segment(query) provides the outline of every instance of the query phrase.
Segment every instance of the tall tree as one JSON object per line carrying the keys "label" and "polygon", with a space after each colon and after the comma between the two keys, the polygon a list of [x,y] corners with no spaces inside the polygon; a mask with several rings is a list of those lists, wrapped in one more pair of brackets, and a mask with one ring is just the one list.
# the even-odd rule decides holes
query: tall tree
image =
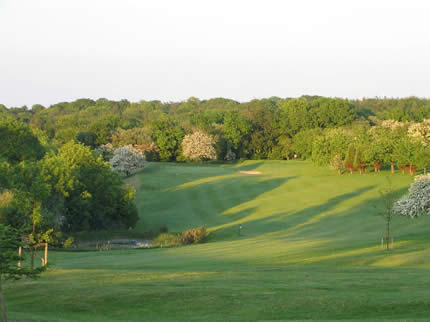
{"label": "tall tree", "polygon": [[184,134],[184,130],[175,123],[172,118],[159,121],[155,121],[153,124],[153,138],[160,151],[160,159],[163,161],[171,161],[175,160],[180,156],[181,152],[181,144]]}
{"label": "tall tree", "polygon": [[232,149],[234,150],[239,157],[245,157],[247,153],[249,138],[251,131],[251,123],[247,120],[237,111],[227,111],[224,117],[224,126],[223,130],[226,138],[231,144]]}
{"label": "tall tree", "polygon": [[26,124],[10,118],[0,120],[0,158],[6,159],[9,163],[15,164],[25,160],[37,160],[42,158],[45,152],[43,147],[37,138]]}

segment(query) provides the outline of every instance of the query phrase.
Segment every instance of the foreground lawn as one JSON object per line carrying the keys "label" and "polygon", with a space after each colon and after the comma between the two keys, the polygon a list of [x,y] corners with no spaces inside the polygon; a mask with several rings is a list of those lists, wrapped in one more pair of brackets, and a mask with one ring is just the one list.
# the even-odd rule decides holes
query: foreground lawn
{"label": "foreground lawn", "polygon": [[[388,173],[338,176],[333,172],[298,161],[274,162],[249,161],[238,165],[185,165],[153,163],[141,173],[128,180],[138,188],[137,203],[143,219],[131,234],[168,227],[171,232],[204,225],[210,229],[210,241],[205,244],[182,247],[144,250],[118,250],[107,252],[50,252],[50,262],[54,267],[39,280],[10,283],[6,286],[7,303],[11,319],[51,319],[100,321],[113,320],[238,320],[314,319],[323,320],[355,319],[374,320],[427,319],[430,315],[430,239],[428,235],[429,219],[394,218],[395,249],[389,252],[380,249],[380,240],[384,232],[384,220],[377,215],[381,208],[378,191],[386,185],[386,176],[391,177],[398,197],[405,192],[412,179],[399,173],[392,176]],[[238,174],[236,170],[257,170],[261,175]],[[243,225],[242,233],[238,233],[239,224]]]}

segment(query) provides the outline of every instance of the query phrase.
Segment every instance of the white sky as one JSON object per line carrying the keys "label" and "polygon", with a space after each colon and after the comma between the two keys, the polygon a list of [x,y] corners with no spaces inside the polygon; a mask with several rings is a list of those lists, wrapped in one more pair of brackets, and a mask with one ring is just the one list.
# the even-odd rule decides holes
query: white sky
{"label": "white sky", "polygon": [[10,106],[31,105],[38,103],[46,105],[83,97],[138,100],[159,99],[163,101],[183,100],[193,95],[202,99],[221,96],[242,101],[269,96],[294,97],[304,94],[357,98],[379,96],[402,97],[412,95],[430,97],[430,0],[259,0],[0,0],[0,103]]}

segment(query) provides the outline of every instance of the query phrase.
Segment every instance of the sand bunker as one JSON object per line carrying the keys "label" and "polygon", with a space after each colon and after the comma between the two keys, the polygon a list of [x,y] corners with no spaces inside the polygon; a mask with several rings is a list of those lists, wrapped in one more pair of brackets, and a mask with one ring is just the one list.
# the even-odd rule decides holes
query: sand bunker
{"label": "sand bunker", "polygon": [[253,175],[262,174],[260,171],[238,171],[238,173],[247,174]]}

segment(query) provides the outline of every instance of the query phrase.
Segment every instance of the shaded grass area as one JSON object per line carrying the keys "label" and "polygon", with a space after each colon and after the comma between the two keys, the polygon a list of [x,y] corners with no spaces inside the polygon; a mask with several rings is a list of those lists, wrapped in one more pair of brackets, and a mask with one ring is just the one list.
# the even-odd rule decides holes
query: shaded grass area
{"label": "shaded grass area", "polygon": [[[418,219],[394,218],[393,227],[396,248],[389,252],[381,249],[379,243],[384,231],[384,220],[377,214],[383,207],[377,192],[386,184],[386,175],[391,177],[398,196],[404,194],[412,179],[399,174],[392,176],[388,173],[338,176],[326,169],[316,168],[305,162],[250,161],[240,164],[216,165],[187,165],[152,163],[142,172],[128,180],[137,187],[137,203],[143,219],[130,234],[144,234],[167,225],[170,231],[181,231],[202,225],[207,226],[212,236],[209,243],[182,247],[140,250],[115,250],[107,252],[51,252],[49,259],[53,268],[39,280],[7,284],[6,291],[11,319],[55,319],[100,321],[111,320],[309,320],[337,320],[341,319],[378,320],[425,319],[430,316],[430,240],[428,236],[429,218]],[[237,170],[258,170],[263,174],[253,176],[238,174]],[[240,236],[237,228],[240,223],[243,227]]]}
{"label": "shaded grass area", "polygon": [[[228,269],[208,270],[150,270],[146,269],[132,270],[105,270],[89,269],[55,270],[38,282],[21,282],[9,308],[15,312],[14,317],[24,319],[59,319],[100,321],[105,320],[213,320],[328,319],[376,319],[427,318],[430,307],[427,295],[430,278],[426,272],[418,270],[376,268],[370,269],[289,266],[255,267],[233,267]],[[30,298],[35,292],[49,300],[35,301]],[[64,283],[69,283],[69,287],[64,290]],[[399,280],[399,274],[408,276]],[[42,282],[44,287],[40,288]]]}

